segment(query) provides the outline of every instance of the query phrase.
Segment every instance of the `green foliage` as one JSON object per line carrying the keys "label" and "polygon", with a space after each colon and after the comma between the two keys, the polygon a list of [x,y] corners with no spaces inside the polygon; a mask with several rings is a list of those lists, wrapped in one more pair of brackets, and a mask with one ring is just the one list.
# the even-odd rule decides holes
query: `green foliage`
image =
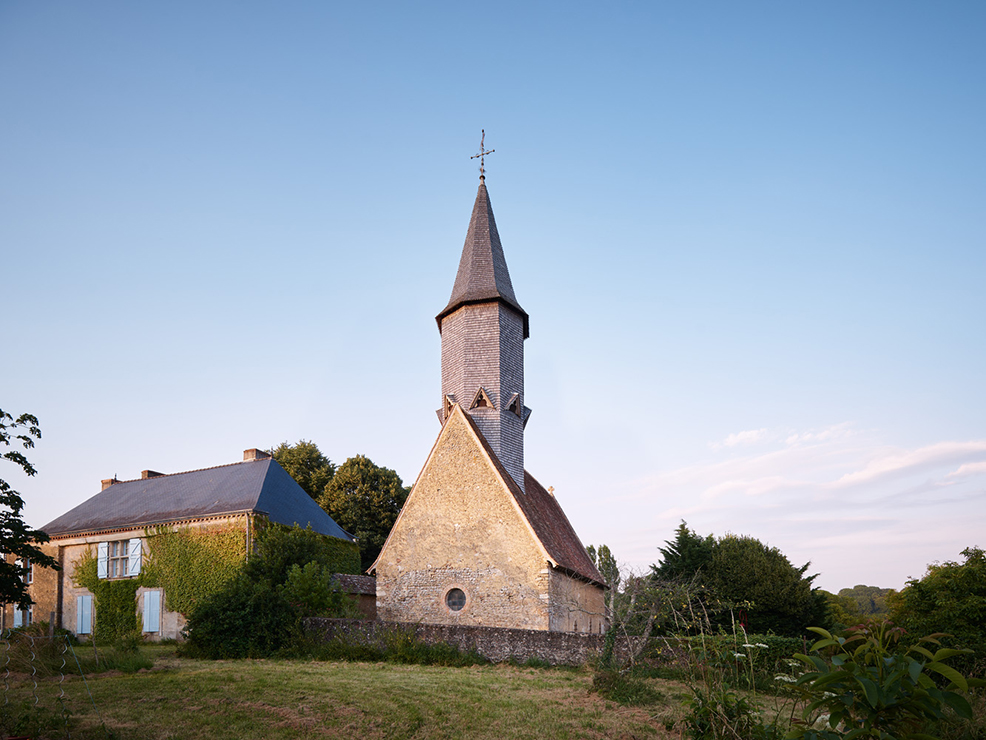
{"label": "green foliage", "polygon": [[[48,535],[42,531],[29,528],[23,520],[21,513],[25,503],[20,494],[5,481],[0,478],[0,552],[14,556],[10,563],[7,557],[0,556],[0,604],[14,603],[21,609],[25,609],[32,603],[25,580],[28,570],[26,563],[28,558],[34,566],[60,569],[55,559],[41,550],[37,545],[50,541]],[[38,419],[31,414],[23,414],[16,418],[0,409],[0,446],[7,448],[18,443],[25,449],[34,448],[34,439],[41,439]],[[0,454],[0,458],[14,463],[29,477],[36,475],[37,471],[21,451],[8,449]]]}
{"label": "green foliage", "polygon": [[693,740],[720,740],[726,738],[735,738],[739,740],[773,740],[782,736],[781,730],[774,723],[765,723],[757,705],[731,691],[721,688],[714,690],[704,690],[693,687],[693,695],[687,700],[689,712],[685,719],[687,736]]}
{"label": "green foliage", "polygon": [[602,576],[604,581],[609,588],[604,595],[607,617],[612,622],[615,606],[615,601],[621,581],[621,575],[619,567],[615,558],[607,545],[603,544],[597,548],[592,545],[585,547],[590,559],[597,568]]}
{"label": "green foliage", "polygon": [[[746,613],[745,628],[751,632],[798,636],[802,634],[809,624],[816,624],[823,620],[826,612],[824,595],[813,591],[811,584],[815,576],[804,576],[809,564],[797,568],[776,548],[767,546],[754,538],[742,536],[727,536],[717,540],[704,582],[723,603],[750,602]],[[724,626],[728,624],[726,614],[720,610],[718,623]]]}
{"label": "green foliage", "polygon": [[751,632],[801,636],[809,624],[828,623],[828,603],[824,594],[811,586],[815,576],[805,576],[809,563],[797,568],[776,548],[767,546],[752,537],[729,535],[716,539],[711,536],[700,537],[682,522],[676,531],[676,538],[661,549],[663,558],[660,565],[651,565],[652,577],[664,583],[690,583],[705,589],[701,596],[702,610],[713,628],[729,630],[737,619]]}
{"label": "green foliage", "polygon": [[97,557],[90,548],[77,561],[72,582],[78,587],[86,588],[93,594],[95,616],[93,628],[93,639],[99,644],[109,644],[127,636],[140,633],[136,609],[136,590],[142,583],[139,578],[114,580],[102,579],[98,577]]}
{"label": "green foliage", "polygon": [[326,486],[324,492],[316,501],[338,524],[357,538],[359,547],[362,571],[368,569],[376,559],[409,493],[395,471],[377,466],[361,454],[346,460]]}
{"label": "green foliage", "polygon": [[187,616],[199,602],[217,592],[240,572],[246,559],[246,539],[244,529],[237,527],[202,529],[158,527],[146,540],[148,552],[141,576],[142,585],[164,588],[167,609]]}
{"label": "green foliage", "polygon": [[352,543],[318,534],[309,529],[272,524],[262,529],[257,535],[257,551],[249,557],[241,573],[216,592],[196,604],[188,618],[188,640],[183,650],[187,655],[216,659],[254,657],[266,657],[286,648],[301,636],[301,621],[308,616],[355,616],[358,609],[331,578],[331,574],[358,566],[358,555]]}
{"label": "green foliage", "polygon": [[302,566],[295,564],[290,566],[286,580],[281,589],[281,594],[301,618],[333,614],[339,615],[348,613],[353,601],[345,594],[340,591],[334,577],[334,570],[327,569],[318,562],[310,562]]}
{"label": "green foliage", "polygon": [[851,588],[844,588],[839,591],[838,596],[851,599],[856,605],[860,614],[866,616],[886,615],[888,611],[887,597],[893,593],[893,589],[868,586],[859,584]]}
{"label": "green foliage", "polygon": [[297,621],[297,615],[282,594],[266,582],[254,582],[242,575],[227,584],[223,589],[200,602],[190,614],[187,622],[188,640],[181,651],[188,656],[215,659],[268,657],[286,644]]}
{"label": "green foliage", "polygon": [[255,542],[256,551],[248,558],[245,569],[248,579],[257,582],[266,581],[274,585],[283,583],[292,564],[302,566],[312,562],[318,563],[328,572],[351,574],[360,574],[359,554],[355,544],[338,538],[325,536],[312,530],[271,523],[259,529]]}
{"label": "green foliage", "polygon": [[659,548],[662,558],[660,565],[651,565],[653,575],[665,581],[691,581],[701,574],[711,561],[716,542],[711,534],[703,538],[689,528],[683,520],[676,530],[675,540],[666,542],[667,548]]}
{"label": "green foliage", "polygon": [[[812,655],[795,654],[809,669],[793,684],[807,703],[802,716],[804,721],[790,736],[812,740],[836,740],[842,738],[927,738],[927,729],[945,718],[949,709],[965,719],[972,716],[971,707],[963,695],[969,688],[968,680],[946,662],[966,651],[942,648],[938,638],[945,636],[937,632],[906,645],[901,639],[906,632],[885,619],[848,630],[849,637],[835,636],[820,628],[809,628],[823,638],[811,646]],[[946,686],[942,689],[935,682],[936,678]]]}
{"label": "green foliage", "polygon": [[829,629],[845,628],[859,624],[864,618],[857,601],[850,596],[840,595],[848,589],[844,589],[838,595],[822,590],[818,591],[825,597],[828,614]]}
{"label": "green foliage", "polygon": [[300,440],[294,446],[284,442],[270,451],[272,456],[292,477],[310,497],[317,500],[323,493],[326,486],[335,474],[336,466],[322,453],[313,441]]}
{"label": "green foliage", "polygon": [[925,633],[941,630],[953,635],[958,642],[975,652],[958,661],[962,668],[980,676],[986,674],[986,556],[982,549],[972,547],[962,551],[964,563],[948,562],[930,565],[924,577],[919,580],[910,580],[902,591],[891,594],[888,600],[891,619],[910,632]]}

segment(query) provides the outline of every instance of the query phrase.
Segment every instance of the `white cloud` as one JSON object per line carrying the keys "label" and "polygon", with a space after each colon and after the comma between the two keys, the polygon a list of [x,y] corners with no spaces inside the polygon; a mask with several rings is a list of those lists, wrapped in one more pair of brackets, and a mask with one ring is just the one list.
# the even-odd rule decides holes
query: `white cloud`
{"label": "white cloud", "polygon": [[[812,560],[812,570],[821,572],[818,585],[835,590],[860,583],[900,588],[908,577],[921,575],[930,561],[956,558],[963,547],[986,544],[981,532],[986,532],[986,440],[943,441],[911,448],[888,444],[884,435],[846,423],[821,429],[801,431],[752,430],[729,436],[735,444],[714,446],[703,463],[664,470],[635,481],[625,481],[611,502],[623,512],[622,519],[639,523],[631,536],[623,530],[624,542],[609,544],[627,549],[624,556],[652,562],[659,557],[655,549],[671,536],[680,519],[701,534],[746,533],[779,548],[796,564]],[[739,440],[758,441],[756,449]]]}
{"label": "white cloud", "polygon": [[948,474],[948,477],[963,477],[973,475],[986,473],[986,461],[970,463],[963,464],[956,470]]}
{"label": "white cloud", "polygon": [[732,447],[743,445],[748,445],[763,441],[767,436],[767,428],[743,431],[729,435],[719,446]]}

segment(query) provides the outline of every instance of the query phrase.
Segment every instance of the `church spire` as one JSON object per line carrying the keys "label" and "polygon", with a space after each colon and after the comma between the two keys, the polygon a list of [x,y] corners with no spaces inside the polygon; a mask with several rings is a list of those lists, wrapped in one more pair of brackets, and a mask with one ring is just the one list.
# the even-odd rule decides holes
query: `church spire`
{"label": "church spire", "polygon": [[438,411],[439,418],[444,424],[457,403],[472,419],[495,455],[520,488],[524,491],[523,432],[531,410],[524,405],[524,341],[529,335],[529,318],[516,299],[506,264],[485,182],[481,179],[449,303],[437,316],[442,345],[442,406]]}
{"label": "church spire", "polygon": [[529,318],[515,297],[485,182],[481,180],[474,205],[456,277],[449,302],[436,318],[441,332],[442,320],[463,305],[487,302],[499,302],[518,312],[523,320],[524,339],[529,336]]}

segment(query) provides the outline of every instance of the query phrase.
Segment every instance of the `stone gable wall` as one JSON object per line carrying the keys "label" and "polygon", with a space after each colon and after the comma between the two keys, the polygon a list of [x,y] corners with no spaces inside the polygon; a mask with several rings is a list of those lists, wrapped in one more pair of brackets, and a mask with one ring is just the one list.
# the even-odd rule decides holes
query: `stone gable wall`
{"label": "stone gable wall", "polygon": [[[447,423],[432,454],[402,512],[377,563],[377,614],[380,619],[399,622],[420,622],[549,630],[550,569],[541,549],[483,449],[462,417],[453,416]],[[444,601],[450,588],[459,588],[466,593],[466,606],[460,611],[452,611]]]}

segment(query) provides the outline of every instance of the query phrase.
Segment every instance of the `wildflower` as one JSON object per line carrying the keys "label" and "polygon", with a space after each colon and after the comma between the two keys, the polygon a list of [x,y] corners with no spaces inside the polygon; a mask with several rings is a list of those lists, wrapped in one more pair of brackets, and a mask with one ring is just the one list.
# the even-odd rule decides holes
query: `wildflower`
{"label": "wildflower", "polygon": [[757,643],[756,642],[755,647],[762,648],[766,648],[770,647],[766,644],[762,643]]}
{"label": "wildflower", "polygon": [[740,659],[744,659],[747,657],[745,653],[741,653],[735,652],[733,654],[736,658]]}
{"label": "wildflower", "polygon": [[779,681],[787,683],[796,683],[796,679],[790,676],[783,674],[779,674],[774,677],[774,681]]}

